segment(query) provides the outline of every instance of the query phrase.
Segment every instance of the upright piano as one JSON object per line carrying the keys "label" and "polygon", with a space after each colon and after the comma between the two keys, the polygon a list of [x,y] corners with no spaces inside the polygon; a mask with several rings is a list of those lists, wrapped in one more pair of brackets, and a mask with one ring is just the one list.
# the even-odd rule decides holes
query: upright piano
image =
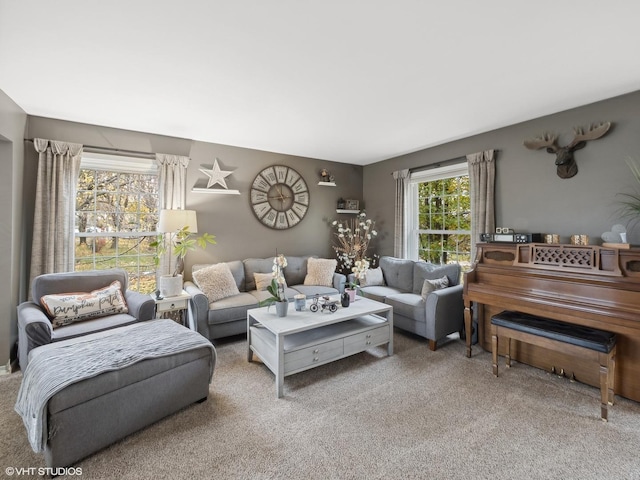
{"label": "upright piano", "polygon": [[[513,310],[617,333],[617,342],[615,394],[640,402],[640,248],[617,248],[555,244],[478,243],[473,268],[465,274],[463,295],[465,307],[465,332],[471,332],[473,321],[477,320],[479,345],[487,351],[491,351],[490,324],[492,316],[504,310]],[[561,352],[555,352],[514,341],[511,348],[512,359],[550,371],[554,368],[556,372],[564,371],[567,376],[574,375],[578,381],[599,387],[598,369],[581,363]],[[467,357],[472,355],[472,334],[466,334]]]}

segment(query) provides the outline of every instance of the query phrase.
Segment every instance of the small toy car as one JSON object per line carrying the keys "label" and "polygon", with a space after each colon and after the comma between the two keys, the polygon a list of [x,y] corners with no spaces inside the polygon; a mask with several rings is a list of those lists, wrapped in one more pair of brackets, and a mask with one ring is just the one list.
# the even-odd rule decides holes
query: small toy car
{"label": "small toy car", "polygon": [[319,295],[316,294],[313,299],[311,304],[309,308],[311,312],[317,312],[320,308],[323,312],[328,309],[330,313],[336,312],[338,308],[337,301],[332,301],[329,296],[322,296],[322,302],[320,302]]}

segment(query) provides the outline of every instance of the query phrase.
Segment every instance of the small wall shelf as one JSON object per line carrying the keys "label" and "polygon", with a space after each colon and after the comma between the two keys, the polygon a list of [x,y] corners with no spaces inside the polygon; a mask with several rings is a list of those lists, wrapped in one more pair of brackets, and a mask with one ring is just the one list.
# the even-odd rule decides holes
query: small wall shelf
{"label": "small wall shelf", "polygon": [[336,209],[336,213],[341,214],[359,214],[360,212],[360,210],[354,210],[340,209]]}
{"label": "small wall shelf", "polygon": [[318,182],[319,187],[320,186],[335,187],[336,187],[336,183],[334,182],[327,182],[322,181]]}
{"label": "small wall shelf", "polygon": [[235,195],[240,195],[240,194],[239,190],[231,190],[218,188],[214,189],[208,188],[193,188],[191,192],[198,193],[220,194]]}

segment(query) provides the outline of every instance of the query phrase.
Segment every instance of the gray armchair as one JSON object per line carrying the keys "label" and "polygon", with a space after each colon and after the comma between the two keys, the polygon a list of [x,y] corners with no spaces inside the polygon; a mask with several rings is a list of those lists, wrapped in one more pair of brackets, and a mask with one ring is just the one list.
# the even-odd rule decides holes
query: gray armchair
{"label": "gray armchair", "polygon": [[[122,269],[101,270],[47,274],[38,276],[32,280],[32,296],[34,300],[21,303],[17,308],[18,318],[18,353],[21,370],[25,370],[28,363],[28,354],[33,349],[46,344],[131,324],[152,319],[155,314],[155,303],[149,295],[128,290],[128,274]],[[128,313],[119,313],[90,319],[54,328],[41,302],[41,298],[45,295],[75,292],[88,292],[105,287],[116,280],[120,281],[123,293],[128,309]]]}

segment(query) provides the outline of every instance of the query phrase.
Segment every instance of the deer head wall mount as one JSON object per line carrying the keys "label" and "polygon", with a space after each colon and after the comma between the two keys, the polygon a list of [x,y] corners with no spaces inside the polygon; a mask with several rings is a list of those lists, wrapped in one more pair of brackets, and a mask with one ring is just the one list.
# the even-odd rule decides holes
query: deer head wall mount
{"label": "deer head wall mount", "polygon": [[530,149],[538,149],[545,148],[548,153],[556,154],[556,159],[557,173],[559,177],[564,179],[573,177],[577,174],[578,170],[577,164],[574,158],[574,151],[584,148],[587,141],[597,139],[605,135],[611,126],[611,122],[605,122],[598,125],[591,125],[586,133],[582,127],[574,127],[574,138],[568,145],[561,147],[557,144],[558,136],[554,134],[546,133],[541,136],[531,140],[524,140],[524,146]]}

